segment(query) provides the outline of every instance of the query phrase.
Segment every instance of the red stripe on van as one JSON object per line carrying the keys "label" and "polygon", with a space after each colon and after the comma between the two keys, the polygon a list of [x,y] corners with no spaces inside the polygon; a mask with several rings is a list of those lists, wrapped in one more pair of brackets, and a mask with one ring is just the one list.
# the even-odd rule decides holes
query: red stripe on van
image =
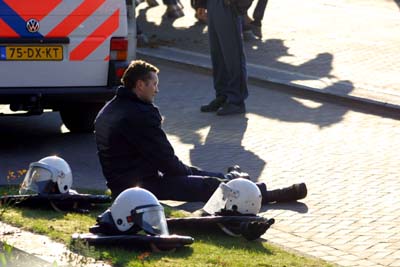
{"label": "red stripe on van", "polygon": [[87,0],[82,3],[69,15],[53,29],[45,36],[50,37],[66,37],[74,30],[85,20],[93,14],[106,0]]}
{"label": "red stripe on van", "polygon": [[0,18],[0,36],[4,38],[5,37],[19,37],[19,35],[7,24]]}
{"label": "red stripe on van", "polygon": [[5,0],[3,1],[25,20],[31,19],[32,17],[38,20],[40,20],[45,17],[58,5],[63,1],[61,0]]}
{"label": "red stripe on van", "polygon": [[78,61],[83,60],[88,56],[95,50],[118,29],[119,25],[119,8],[102,24],[93,32],[70,53],[70,60]]}

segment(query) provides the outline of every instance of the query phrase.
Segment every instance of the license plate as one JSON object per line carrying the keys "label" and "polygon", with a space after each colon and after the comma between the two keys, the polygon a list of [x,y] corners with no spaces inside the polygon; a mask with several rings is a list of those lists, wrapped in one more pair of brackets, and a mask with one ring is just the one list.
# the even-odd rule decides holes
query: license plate
{"label": "license plate", "polygon": [[63,60],[63,46],[0,46],[0,60],[7,60],[22,61],[26,60],[39,61],[59,61]]}

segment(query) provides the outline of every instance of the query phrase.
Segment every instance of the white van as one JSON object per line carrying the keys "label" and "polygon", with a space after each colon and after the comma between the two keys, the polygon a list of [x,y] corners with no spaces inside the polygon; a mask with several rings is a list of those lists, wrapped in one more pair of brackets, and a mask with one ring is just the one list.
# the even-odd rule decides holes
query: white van
{"label": "white van", "polygon": [[136,48],[136,31],[134,11],[134,6],[121,0],[0,0],[0,104],[10,104],[11,111],[26,111],[26,115],[41,114],[45,108],[59,111],[64,124],[72,132],[87,132],[93,130],[93,121],[98,111],[107,99],[111,98],[128,63],[134,57]]}

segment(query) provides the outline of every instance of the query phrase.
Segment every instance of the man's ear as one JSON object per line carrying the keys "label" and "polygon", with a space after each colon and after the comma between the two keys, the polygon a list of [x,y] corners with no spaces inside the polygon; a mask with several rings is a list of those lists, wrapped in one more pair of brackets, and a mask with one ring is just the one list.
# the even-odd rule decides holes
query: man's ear
{"label": "man's ear", "polygon": [[143,88],[144,84],[144,81],[142,80],[137,80],[136,82],[136,86],[135,87],[139,89]]}
{"label": "man's ear", "polygon": [[134,90],[140,94],[142,92],[144,85],[144,81],[142,80],[138,80],[137,79],[136,84],[134,88]]}

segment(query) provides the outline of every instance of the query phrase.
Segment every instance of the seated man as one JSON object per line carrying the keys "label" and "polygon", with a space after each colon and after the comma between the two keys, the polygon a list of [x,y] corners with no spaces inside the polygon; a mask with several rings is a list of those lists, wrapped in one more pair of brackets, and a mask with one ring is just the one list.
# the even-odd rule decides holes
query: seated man
{"label": "seated man", "polygon": [[[227,175],[220,173],[203,171],[195,167],[188,166],[181,162],[175,154],[174,150],[161,126],[162,119],[159,110],[153,103],[155,96],[158,92],[158,69],[154,66],[141,60],[131,61],[129,66],[125,71],[121,80],[124,85],[119,87],[114,98],[107,103],[99,113],[95,121],[95,135],[99,158],[105,178],[114,198],[127,188],[138,186],[150,191],[160,200],[197,201],[206,202],[218,187],[220,183],[242,176],[238,167],[233,167]],[[297,184],[287,188],[271,191],[267,191],[265,183],[256,183],[262,193],[263,203],[278,201],[292,201],[306,197],[307,192],[305,184]]]}

